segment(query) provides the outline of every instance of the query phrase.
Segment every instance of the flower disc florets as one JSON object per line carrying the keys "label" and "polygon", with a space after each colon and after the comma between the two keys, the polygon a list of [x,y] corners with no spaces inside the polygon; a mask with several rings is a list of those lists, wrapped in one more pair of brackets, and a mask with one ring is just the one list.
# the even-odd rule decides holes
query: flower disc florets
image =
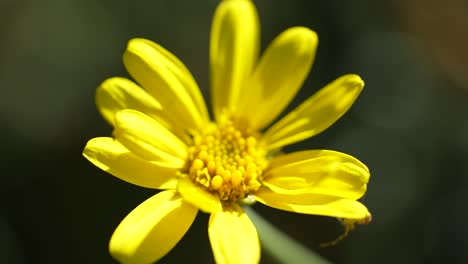
{"label": "flower disc florets", "polygon": [[221,200],[226,202],[237,201],[258,190],[261,185],[262,174],[263,170],[266,166],[265,152],[258,146],[256,137],[236,127],[233,121],[226,121],[219,124],[211,124],[203,134],[194,137],[194,144],[189,149],[189,160],[188,173],[190,178],[196,183],[203,186],[209,191],[218,195]]}

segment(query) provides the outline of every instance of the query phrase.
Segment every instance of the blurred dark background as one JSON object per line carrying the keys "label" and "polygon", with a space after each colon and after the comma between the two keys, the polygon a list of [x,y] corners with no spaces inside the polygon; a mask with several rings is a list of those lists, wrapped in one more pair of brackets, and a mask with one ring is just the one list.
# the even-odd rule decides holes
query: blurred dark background
{"label": "blurred dark background", "polygon": [[[468,263],[468,215],[466,203],[468,198],[468,7],[465,0],[432,1],[414,0],[375,1],[369,0],[343,1],[276,1],[258,0],[257,4],[262,26],[262,48],[283,30],[291,26],[304,25],[318,32],[320,40],[315,66],[292,107],[338,76],[350,72],[360,74],[367,83],[364,91],[349,113],[323,134],[285,149],[289,151],[307,148],[329,148],[352,154],[367,164],[372,173],[367,195],[362,199],[373,214],[373,222],[367,226],[360,226],[346,239],[335,247],[319,249],[318,244],[335,238],[343,231],[335,219],[289,213],[256,205],[255,209],[292,236],[335,263]],[[121,0],[0,0],[0,136],[2,140],[1,155],[0,228],[0,263],[114,263],[107,251],[108,241],[114,229],[127,213],[156,192],[123,182],[99,170],[80,155],[84,145],[91,138],[110,134],[111,129],[99,115],[94,104],[95,88],[106,78],[117,75],[127,76],[120,58],[128,40],[134,37],[144,37],[160,43],[181,59],[192,72],[207,97],[208,83],[208,47],[211,18],[218,1]],[[207,232],[208,215],[199,214],[192,228],[178,245],[161,263],[213,263]],[[267,256],[263,256],[262,263],[275,263]]]}

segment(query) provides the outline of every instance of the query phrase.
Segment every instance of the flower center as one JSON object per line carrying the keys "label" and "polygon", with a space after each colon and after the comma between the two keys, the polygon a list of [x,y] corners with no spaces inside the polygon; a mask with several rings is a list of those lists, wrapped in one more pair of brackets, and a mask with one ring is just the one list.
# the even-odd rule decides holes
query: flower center
{"label": "flower center", "polygon": [[265,153],[262,149],[258,147],[257,140],[254,136],[242,131],[236,127],[232,121],[227,121],[220,124],[212,124],[204,134],[194,137],[194,145],[189,148],[189,162],[188,173],[190,178],[196,183],[204,187],[212,193],[217,194],[222,201],[237,201],[258,190],[261,185],[262,172],[266,165]]}

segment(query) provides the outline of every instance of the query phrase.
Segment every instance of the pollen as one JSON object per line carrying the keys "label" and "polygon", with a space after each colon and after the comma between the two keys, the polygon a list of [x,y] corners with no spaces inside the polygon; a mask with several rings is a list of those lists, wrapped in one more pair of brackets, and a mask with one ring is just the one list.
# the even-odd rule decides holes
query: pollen
{"label": "pollen", "polygon": [[262,173],[267,164],[265,157],[265,151],[258,146],[257,138],[252,134],[247,133],[236,127],[234,122],[230,121],[226,121],[221,124],[211,124],[203,134],[194,137],[194,143],[189,149],[189,159],[187,173],[192,180],[197,184],[204,187],[210,192],[219,196],[220,200],[227,202],[232,202],[240,200],[257,191],[261,187]]}

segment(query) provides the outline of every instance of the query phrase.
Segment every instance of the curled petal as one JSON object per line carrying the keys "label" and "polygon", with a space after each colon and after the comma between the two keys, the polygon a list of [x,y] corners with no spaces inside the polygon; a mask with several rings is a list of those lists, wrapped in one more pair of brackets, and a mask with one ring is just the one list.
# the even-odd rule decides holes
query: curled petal
{"label": "curled petal", "polygon": [[145,201],[133,210],[120,224],[115,231],[109,244],[109,251],[114,258],[123,263],[152,263],[158,260],[167,254],[181,239],[190,227],[194,220],[198,210],[194,207],[187,203],[173,191],[163,191]]}
{"label": "curled petal", "polygon": [[358,220],[370,218],[370,214],[366,207],[361,203],[357,201],[343,198],[318,194],[304,194],[294,195],[277,193],[263,186],[259,191],[255,193],[256,200],[268,206],[279,209],[299,213],[334,217],[339,218],[353,219]]}
{"label": "curled petal", "polygon": [[301,151],[281,156],[274,159],[265,173],[263,184],[278,193],[287,194],[321,194],[340,197],[355,200],[361,197],[366,191],[370,175],[368,168],[361,162],[352,156],[339,152],[328,150],[309,150],[307,151]]}

